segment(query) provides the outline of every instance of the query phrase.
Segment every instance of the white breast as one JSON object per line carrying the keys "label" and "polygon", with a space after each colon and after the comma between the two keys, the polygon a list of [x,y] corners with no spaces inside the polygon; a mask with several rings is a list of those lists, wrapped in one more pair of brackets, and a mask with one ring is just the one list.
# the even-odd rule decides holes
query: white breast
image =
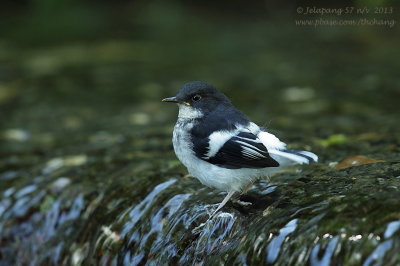
{"label": "white breast", "polygon": [[173,135],[173,145],[175,153],[180,161],[188,168],[192,166],[193,162],[194,155],[191,142],[189,133],[193,126],[193,122],[189,120],[179,118],[174,128]]}
{"label": "white breast", "polygon": [[191,106],[188,106],[184,104],[178,104],[179,110],[178,118],[185,119],[194,119],[202,117],[203,115],[201,111]]}

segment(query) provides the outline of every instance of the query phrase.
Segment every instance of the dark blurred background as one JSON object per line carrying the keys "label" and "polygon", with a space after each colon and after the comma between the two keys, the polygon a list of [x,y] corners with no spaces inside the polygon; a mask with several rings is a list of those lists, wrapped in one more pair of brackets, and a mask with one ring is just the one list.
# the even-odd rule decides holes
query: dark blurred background
{"label": "dark blurred background", "polygon": [[[85,143],[88,138],[82,132],[95,132],[99,130],[108,130],[130,134],[135,126],[173,125],[176,108],[159,104],[161,98],[174,95],[184,83],[193,80],[203,80],[212,83],[231,97],[237,106],[259,123],[282,131],[289,137],[294,138],[298,135],[310,135],[324,138],[336,133],[353,134],[368,131],[394,131],[392,121],[398,113],[399,85],[399,26],[297,26],[295,19],[343,19],[364,18],[398,20],[397,1],[383,0],[333,1],[322,4],[318,1],[212,1],[83,1],[18,0],[2,2],[0,12],[0,85],[1,123],[3,139],[15,140],[7,149],[24,149],[31,144],[38,150],[45,151],[56,147],[55,142],[72,144]],[[366,7],[371,8],[370,15],[301,15],[296,12],[297,8],[314,6],[327,8]],[[387,14],[372,14],[375,7],[394,7],[394,12]]]}

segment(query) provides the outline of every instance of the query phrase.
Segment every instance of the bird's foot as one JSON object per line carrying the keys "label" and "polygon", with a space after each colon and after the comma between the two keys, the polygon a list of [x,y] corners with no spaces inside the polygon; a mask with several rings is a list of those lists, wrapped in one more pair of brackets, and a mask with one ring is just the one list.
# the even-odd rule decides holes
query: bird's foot
{"label": "bird's foot", "polygon": [[199,233],[204,226],[211,220],[216,213],[217,209],[213,210],[215,208],[219,208],[217,207],[221,204],[212,204],[204,206],[208,216],[207,220],[199,225],[193,229],[192,228],[192,233],[195,234]]}
{"label": "bird's foot", "polygon": [[252,205],[252,203],[250,202],[242,201],[238,199],[232,202],[234,202],[234,203],[239,205],[241,206],[245,206],[243,207],[248,206]]}
{"label": "bird's foot", "polygon": [[236,192],[234,191],[229,191],[228,193],[223,200],[218,206],[216,210],[214,211],[213,212],[205,222],[205,223],[200,224],[200,225],[192,230],[193,233],[197,232],[214,217],[217,213],[228,201],[233,195]]}
{"label": "bird's foot", "polygon": [[198,226],[193,229],[192,228],[192,233],[195,234],[201,233],[200,232],[201,230],[206,224],[209,220],[208,218],[207,221],[203,223],[202,223]]}
{"label": "bird's foot", "polygon": [[[203,228],[207,225],[207,226],[209,229],[216,223],[219,217],[220,218],[228,218],[233,219],[234,217],[233,215],[229,213],[223,212],[217,214],[214,212],[206,221],[193,229],[192,228],[192,233],[195,234],[196,234],[200,233]],[[217,220],[213,219],[215,216],[217,219]]]}

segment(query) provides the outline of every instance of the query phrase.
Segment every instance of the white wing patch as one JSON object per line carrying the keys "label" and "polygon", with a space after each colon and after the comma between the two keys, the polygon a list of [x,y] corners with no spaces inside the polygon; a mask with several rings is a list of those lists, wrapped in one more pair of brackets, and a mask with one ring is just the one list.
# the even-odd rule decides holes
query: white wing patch
{"label": "white wing patch", "polygon": [[230,139],[235,136],[237,132],[235,131],[217,131],[212,133],[209,137],[209,149],[207,153],[204,158],[208,159],[216,155],[223,145]]}
{"label": "white wing patch", "polygon": [[[203,158],[208,159],[215,156],[217,154],[227,141],[234,137],[238,139],[234,141],[242,148],[242,152],[243,156],[254,159],[266,158],[266,156],[262,154],[266,152],[258,148],[247,142],[252,142],[265,145],[259,139],[255,139],[238,136],[241,132],[246,132],[251,131],[247,128],[241,128],[241,130],[227,131],[220,131],[214,132],[209,136],[209,140],[208,151]],[[250,124],[254,124],[253,129],[258,126],[253,123]],[[239,139],[244,141],[237,140]]]}

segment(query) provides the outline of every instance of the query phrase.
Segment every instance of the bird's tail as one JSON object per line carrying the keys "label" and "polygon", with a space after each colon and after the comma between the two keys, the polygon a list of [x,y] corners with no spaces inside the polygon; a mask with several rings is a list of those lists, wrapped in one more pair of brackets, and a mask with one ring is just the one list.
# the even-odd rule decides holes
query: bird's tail
{"label": "bird's tail", "polygon": [[277,150],[279,149],[269,149],[268,151],[271,157],[278,162],[281,166],[299,164],[307,164],[318,161],[318,156],[315,154],[311,152],[305,151],[300,151],[285,149]]}

